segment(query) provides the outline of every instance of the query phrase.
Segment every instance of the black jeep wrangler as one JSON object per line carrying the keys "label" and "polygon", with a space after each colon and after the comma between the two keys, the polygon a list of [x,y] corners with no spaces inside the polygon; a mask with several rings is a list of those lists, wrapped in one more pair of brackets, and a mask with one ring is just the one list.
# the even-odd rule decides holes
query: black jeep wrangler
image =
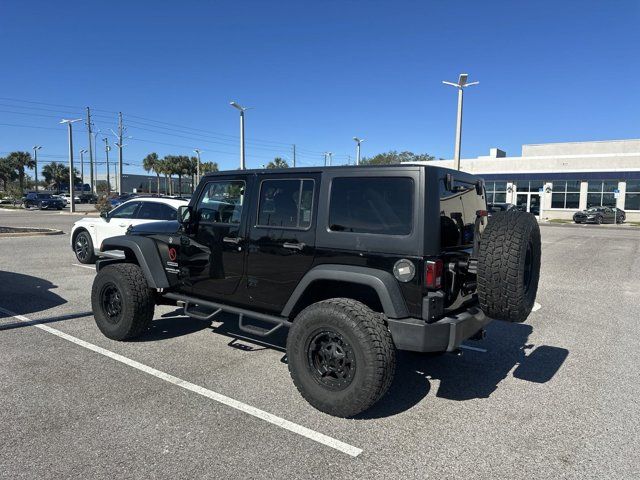
{"label": "black jeep wrangler", "polygon": [[401,165],[234,171],[208,174],[201,181],[189,205],[179,209],[177,222],[160,222],[102,242],[101,251],[124,250],[124,255],[98,260],[92,292],[92,307],[98,327],[110,339],[125,340],[141,335],[150,325],[156,304],[183,305],[185,315],[208,321],[221,312],[236,314],[241,331],[265,337],[284,327],[288,328],[287,355],[290,373],[301,395],[318,410],[346,418],[368,409],[386,393],[394,375],[397,349],[424,352],[453,352],[468,338],[480,338],[491,319],[524,322],[533,307],[539,280],[541,249],[539,226],[532,214],[516,211],[497,213],[488,218],[483,180],[468,174],[432,166],[405,164]]}

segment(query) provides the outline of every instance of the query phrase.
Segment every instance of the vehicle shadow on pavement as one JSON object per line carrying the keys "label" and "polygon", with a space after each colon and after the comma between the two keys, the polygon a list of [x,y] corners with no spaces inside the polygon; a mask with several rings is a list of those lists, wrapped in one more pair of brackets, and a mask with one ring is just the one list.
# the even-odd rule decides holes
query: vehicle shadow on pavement
{"label": "vehicle shadow on pavement", "polygon": [[160,317],[154,319],[149,330],[144,334],[137,338],[130,340],[133,342],[146,342],[164,340],[191,334],[205,329],[210,328],[210,322],[199,320],[183,315],[181,308],[164,314]]}
{"label": "vehicle shadow on pavement", "polygon": [[[0,270],[0,306],[8,309],[17,314],[26,315],[46,310],[67,303],[67,300],[50,291],[59,287],[49,281],[41,278],[28,275]],[[3,314],[0,311],[0,319]]]}
{"label": "vehicle shadow on pavement", "polygon": [[[413,407],[425,398],[431,390],[431,380],[439,380],[436,397],[460,401],[489,397],[514,368],[513,377],[535,383],[544,383],[552,379],[561,367],[570,352],[566,349],[546,345],[536,346],[526,343],[534,328],[526,324],[510,324],[502,322],[493,322],[487,329],[487,338],[480,342],[467,342],[471,346],[486,349],[486,352],[463,350],[463,355],[457,356],[449,354],[439,355],[420,354],[409,352],[399,352],[396,373],[393,383],[385,397],[373,407],[355,418],[367,419],[387,417],[401,413]],[[535,390],[530,393],[535,397]]]}

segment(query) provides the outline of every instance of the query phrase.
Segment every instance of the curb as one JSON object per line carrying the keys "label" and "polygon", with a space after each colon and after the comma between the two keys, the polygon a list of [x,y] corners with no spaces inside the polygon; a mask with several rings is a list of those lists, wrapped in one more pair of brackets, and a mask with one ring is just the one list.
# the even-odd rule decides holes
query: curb
{"label": "curb", "polygon": [[27,229],[31,229],[34,231],[26,232],[12,232],[0,233],[0,238],[20,237],[33,236],[40,236],[61,235],[65,233],[62,230],[54,229],[39,228],[27,227],[20,227],[21,230]]}
{"label": "curb", "polygon": [[595,228],[605,230],[635,231],[640,230],[640,227],[631,225],[627,226],[613,226],[603,225],[589,224],[559,223],[539,222],[540,226],[554,227],[567,228]]}

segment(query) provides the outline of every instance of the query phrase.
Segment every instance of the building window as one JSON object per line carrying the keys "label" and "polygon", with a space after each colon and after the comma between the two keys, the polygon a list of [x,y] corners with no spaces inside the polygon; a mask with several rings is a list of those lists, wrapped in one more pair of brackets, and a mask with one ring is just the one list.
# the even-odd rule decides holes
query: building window
{"label": "building window", "polygon": [[563,181],[553,181],[551,208],[566,209],[579,209],[579,204],[581,182],[578,180],[570,180],[566,181],[562,180]]}
{"label": "building window", "polygon": [[625,210],[640,210],[640,180],[630,180],[626,183],[625,206]]}
{"label": "building window", "polygon": [[603,206],[614,207],[616,206],[616,200],[613,192],[618,188],[618,181],[607,180],[607,181],[588,181],[587,208]]}
{"label": "building window", "polygon": [[517,193],[527,192],[531,192],[538,193],[541,188],[543,188],[545,182],[542,180],[533,180],[529,181],[518,181],[513,183],[515,184]]}
{"label": "building window", "polygon": [[485,183],[486,194],[488,203],[506,203],[506,198],[507,182],[495,181]]}

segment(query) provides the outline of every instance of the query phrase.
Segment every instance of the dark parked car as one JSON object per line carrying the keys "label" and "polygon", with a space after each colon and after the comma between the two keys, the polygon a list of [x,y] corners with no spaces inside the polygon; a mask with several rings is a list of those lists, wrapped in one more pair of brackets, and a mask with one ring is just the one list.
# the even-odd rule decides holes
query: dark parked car
{"label": "dark parked car", "polygon": [[507,211],[515,210],[517,209],[516,205],[509,203],[488,203],[487,206],[490,213],[504,212]]}
{"label": "dark parked car", "polygon": [[608,223],[622,223],[626,220],[626,215],[624,211],[615,207],[593,207],[586,210],[574,213],[573,219],[575,223],[593,223],[597,224]]}
{"label": "dark parked car", "polygon": [[33,207],[43,209],[56,209],[61,210],[64,208],[65,204],[64,200],[56,197],[49,193],[42,193],[30,192],[24,197],[23,204],[24,208],[31,208]]}

